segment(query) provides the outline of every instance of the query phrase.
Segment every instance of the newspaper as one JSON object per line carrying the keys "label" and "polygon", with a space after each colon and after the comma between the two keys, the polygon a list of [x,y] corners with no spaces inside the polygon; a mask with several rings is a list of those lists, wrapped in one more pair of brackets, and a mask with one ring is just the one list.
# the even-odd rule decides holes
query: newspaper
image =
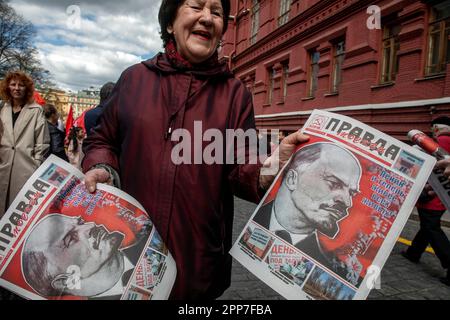
{"label": "newspaper", "polygon": [[300,146],[280,173],[232,248],[230,254],[263,281],[287,299],[332,300],[354,300],[366,299],[372,288],[379,285],[379,275],[403,228],[436,162],[434,158],[362,123],[341,115],[315,110],[301,131],[311,137],[309,142]]}
{"label": "newspaper", "polygon": [[67,163],[54,156],[50,156],[27,182],[0,222],[0,285],[5,288],[27,299],[76,300],[120,299],[125,300],[154,300],[167,299],[170,293],[176,277],[176,267],[174,259],[163,242],[144,209],[136,200],[116,188],[99,184],[95,194],[90,194],[85,187],[83,174]]}

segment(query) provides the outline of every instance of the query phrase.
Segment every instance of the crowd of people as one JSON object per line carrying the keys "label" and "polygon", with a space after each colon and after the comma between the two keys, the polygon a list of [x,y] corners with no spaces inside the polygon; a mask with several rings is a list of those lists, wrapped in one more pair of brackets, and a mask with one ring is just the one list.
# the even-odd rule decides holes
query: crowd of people
{"label": "crowd of people", "polygon": [[[170,138],[174,129],[182,128],[194,133],[194,122],[202,120],[204,127],[212,128],[243,130],[256,129],[251,95],[244,84],[235,78],[226,64],[219,61],[218,50],[221,38],[227,29],[230,6],[230,0],[163,0],[159,11],[159,22],[165,51],[149,60],[131,67],[124,72],[116,84],[108,83],[102,88],[100,106],[85,115],[86,132],[78,127],[72,127],[68,135],[58,128],[59,113],[53,105],[40,106],[33,101],[34,88],[32,78],[21,72],[11,72],[2,80],[0,88],[1,99],[5,102],[0,111],[0,218],[26,181],[49,154],[53,154],[82,169],[86,175],[85,184],[91,192],[95,192],[97,183],[107,183],[115,185],[139,201],[147,211],[177,263],[177,278],[171,295],[171,299],[216,299],[229,287],[231,278],[231,256],[227,253],[231,247],[233,218],[233,195],[258,203],[276,176],[260,174],[263,167],[275,164],[282,168],[299,144],[306,142],[309,138],[298,131],[288,135],[281,132],[279,149],[263,163],[254,164],[192,165],[176,165],[171,161],[172,143]],[[439,163],[450,177],[450,159]],[[359,180],[358,174],[354,179],[356,184]]]}
{"label": "crowd of people", "polygon": [[[3,216],[25,183],[42,163],[47,158],[52,154],[80,169],[83,156],[82,146],[86,133],[82,126],[70,126],[67,136],[60,113],[54,105],[43,102],[37,103],[34,83],[29,75],[21,71],[10,71],[0,82],[0,218]],[[114,83],[109,82],[100,89],[100,105],[85,114],[84,119],[89,125],[84,127],[92,130],[97,124],[103,105],[112,91]],[[16,297],[0,289],[0,299]]]}
{"label": "crowd of people", "polygon": [[[0,164],[0,218],[4,214],[24,184],[45,159],[52,154],[68,162],[80,169],[83,157],[82,146],[86,133],[82,126],[72,126],[66,136],[60,113],[54,105],[45,103],[41,105],[36,102],[34,82],[29,75],[20,71],[13,71],[8,73],[0,83],[0,96],[1,100],[0,109]],[[111,92],[114,83],[110,82],[103,86],[100,92],[100,105],[86,113],[84,119],[90,126],[83,126],[92,130],[97,122],[104,104]]]}

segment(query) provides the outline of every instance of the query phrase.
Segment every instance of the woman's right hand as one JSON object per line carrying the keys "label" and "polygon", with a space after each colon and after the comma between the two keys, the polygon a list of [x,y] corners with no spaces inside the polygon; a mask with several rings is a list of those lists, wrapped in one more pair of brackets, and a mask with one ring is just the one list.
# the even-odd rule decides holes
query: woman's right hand
{"label": "woman's right hand", "polygon": [[96,191],[97,187],[97,183],[104,183],[112,186],[112,180],[110,175],[109,172],[104,169],[99,168],[101,169],[93,169],[89,171],[85,174],[85,183],[86,187],[89,192],[93,193]]}

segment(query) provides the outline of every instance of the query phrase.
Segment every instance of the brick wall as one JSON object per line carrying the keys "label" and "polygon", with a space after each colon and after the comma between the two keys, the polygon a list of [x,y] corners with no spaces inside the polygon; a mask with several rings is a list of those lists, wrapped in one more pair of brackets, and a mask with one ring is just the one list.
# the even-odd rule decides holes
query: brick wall
{"label": "brick wall", "polygon": [[[232,14],[237,18],[230,22],[230,28],[225,37],[225,44],[222,55],[228,58],[231,66],[235,73],[254,93],[255,115],[268,115],[288,112],[307,111],[317,108],[327,108],[429,99],[435,99],[450,96],[450,66],[445,74],[435,77],[425,77],[425,62],[427,54],[429,7],[420,1],[400,0],[373,1],[341,0],[330,1],[292,0],[288,23],[281,27],[277,25],[280,0],[260,0],[260,26],[257,43],[250,47],[251,9],[252,0],[232,0]],[[413,127],[427,128],[427,122],[439,114],[448,114],[448,106],[423,105],[425,106],[373,112],[369,108],[352,115],[364,120],[392,134],[400,137],[408,130]],[[387,18],[401,26],[399,35],[400,47],[398,52],[399,68],[395,82],[389,85],[380,85],[380,78],[382,55],[382,30],[369,30],[366,23],[369,16],[366,11],[368,6],[373,4],[379,5],[384,24]],[[331,94],[331,76],[333,68],[333,40],[340,37],[345,37],[346,54],[342,70],[342,80],[337,94]],[[310,60],[308,50],[315,49],[320,52],[318,86],[314,98],[308,98]],[[260,127],[274,127],[284,129],[293,129],[304,121],[301,117],[279,117],[272,119],[257,120]],[[276,70],[273,102],[269,105],[267,101],[269,82],[268,70],[272,68]],[[282,92],[282,63],[289,61],[289,77],[287,83],[287,95],[284,99]]]}

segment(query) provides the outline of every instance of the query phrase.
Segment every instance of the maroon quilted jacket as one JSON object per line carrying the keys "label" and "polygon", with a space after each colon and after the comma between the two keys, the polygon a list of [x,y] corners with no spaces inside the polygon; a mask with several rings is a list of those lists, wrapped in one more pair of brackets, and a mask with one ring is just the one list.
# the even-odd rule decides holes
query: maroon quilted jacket
{"label": "maroon quilted jacket", "polygon": [[[226,129],[253,129],[255,125],[251,95],[240,81],[234,78],[224,63],[206,71],[180,71],[171,66],[165,54],[159,54],[152,59],[131,67],[123,73],[110,98],[94,134],[85,140],[83,147],[85,154],[82,168],[85,172],[97,164],[107,164],[117,170],[120,176],[123,190],[135,198],[144,206],[175,259],[177,264],[177,279],[171,295],[171,299],[212,299],[220,296],[230,283],[231,259],[228,253],[231,246],[233,218],[233,194],[254,202],[260,201],[261,192],[258,188],[258,179],[261,165],[205,165],[175,165],[171,160],[172,149],[179,142],[173,142],[167,137],[168,128],[186,128],[194,138],[194,121],[202,121],[203,131],[214,127],[224,133]],[[204,141],[203,148],[210,143]]]}

